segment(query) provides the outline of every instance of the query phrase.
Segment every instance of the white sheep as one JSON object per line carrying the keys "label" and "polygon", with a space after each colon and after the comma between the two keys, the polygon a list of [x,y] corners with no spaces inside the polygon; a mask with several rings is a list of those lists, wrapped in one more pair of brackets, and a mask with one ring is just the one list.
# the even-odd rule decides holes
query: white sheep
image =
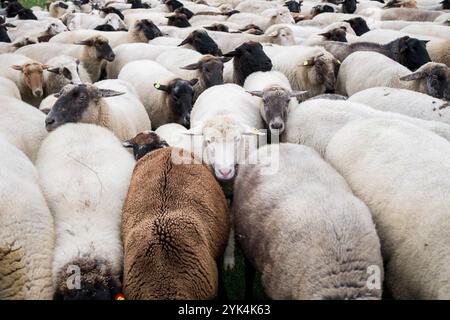
{"label": "white sheep", "polygon": [[[262,147],[251,155],[250,164],[241,166],[235,184],[235,195],[233,201],[236,235],[247,261],[261,272],[261,280],[266,293],[272,299],[381,299],[383,276],[383,263],[380,250],[380,244],[370,212],[366,205],[354,195],[344,178],[316,152],[309,147],[292,144],[273,144]],[[253,275],[246,279],[247,290],[252,290],[252,282]]]}
{"label": "white sheep", "polygon": [[417,126],[428,130],[450,141],[450,126],[442,122],[430,121],[409,117],[398,113],[380,111],[359,103],[339,100],[317,99],[306,101],[300,104],[294,111],[289,114],[286,124],[286,131],[281,140],[285,142],[304,144],[313,148],[323,155],[325,151],[326,146],[333,135],[344,126],[352,121],[375,118],[399,120],[410,123]]}
{"label": "white sheep", "polygon": [[[67,124],[51,133],[41,146],[36,164],[43,192],[55,220],[56,240],[53,264],[53,279],[56,299],[113,299],[120,291],[120,280],[122,272],[123,254],[121,239],[121,211],[127,192],[135,160],[122,146],[121,142],[108,130],[91,124]],[[75,271],[80,275],[80,288],[68,286],[70,278]]]}
{"label": "white sheep", "polygon": [[410,70],[399,63],[379,53],[373,52],[361,52],[353,52],[343,61],[338,74],[336,89],[338,93],[349,96],[355,93],[369,88],[382,86],[387,87],[405,89],[416,91],[428,94],[434,97],[442,99],[450,99],[448,68],[446,65],[432,62],[427,63],[412,73]]}
{"label": "white sheep", "polygon": [[86,70],[81,64],[79,60],[73,57],[64,55],[60,55],[51,59],[47,63],[50,67],[45,71],[47,71],[44,75],[44,91],[46,95],[57,93],[67,84],[73,84],[90,83],[92,82],[89,75]]}
{"label": "white sheep", "polygon": [[166,141],[169,146],[187,150],[188,151],[194,150],[194,145],[191,139],[191,137],[188,133],[188,129],[181,125],[176,123],[169,123],[159,127],[155,131],[156,134]]}
{"label": "white sheep", "polygon": [[0,76],[4,77],[14,82],[20,92],[22,99],[26,102],[35,106],[38,106],[44,93],[43,85],[44,83],[44,70],[48,68],[48,65],[43,64],[24,55],[14,53],[0,54]]}
{"label": "white sheep", "polygon": [[262,13],[265,9],[276,8],[280,6],[274,1],[251,0],[243,0],[245,1],[240,1],[240,3],[234,9],[241,12],[245,12],[257,14]]}
{"label": "white sheep", "polygon": [[409,34],[425,35],[450,40],[450,27],[446,26],[434,25],[430,25],[424,26],[420,24],[411,24],[400,30],[402,32],[411,33]]}
{"label": "white sheep", "polygon": [[425,120],[438,121],[450,124],[450,103],[430,96],[425,94],[409,90],[384,87],[376,87],[361,91],[349,97],[348,101],[351,101],[364,104],[381,111],[394,112],[400,113],[408,116]]}
{"label": "white sheep", "polygon": [[0,131],[8,141],[19,149],[33,162],[35,161],[38,151],[42,141],[47,135],[45,128],[45,116],[43,113],[32,106],[12,97],[4,96],[0,96],[0,114],[2,115],[0,118]]}
{"label": "white sheep", "polygon": [[144,59],[152,60],[156,59],[160,54],[166,51],[174,49],[173,47],[152,45],[144,43],[128,43],[119,46],[114,49],[115,57],[114,61],[108,63],[106,67],[107,75],[109,79],[113,79],[117,78],[121,70],[127,63],[138,60],[146,60]]}
{"label": "white sheep", "polygon": [[394,40],[405,36],[409,36],[421,40],[442,40],[442,39],[430,36],[424,35],[415,35],[396,30],[380,29],[375,29],[363,34],[353,42],[373,42],[381,44],[385,44]]}
{"label": "white sheep", "polygon": [[188,126],[190,122],[190,114],[192,107],[194,94],[194,90],[193,86],[197,83],[198,79],[189,79],[185,80],[178,77],[174,74],[158,63],[150,60],[138,60],[126,64],[119,73],[118,79],[125,80],[132,84],[136,88],[139,98],[145,107],[152,122],[152,127],[155,129],[164,124],[174,122]]}
{"label": "white sheep", "polygon": [[294,20],[289,10],[284,7],[279,8],[271,8],[265,10],[259,14],[249,13],[239,13],[231,15],[226,21],[237,24],[242,27],[252,24],[256,25],[264,31],[272,25],[277,24],[282,24],[284,23],[289,24],[293,24]]}
{"label": "white sheep", "polygon": [[[395,299],[450,299],[450,253],[448,245],[450,239],[448,231],[450,227],[450,165],[448,161],[450,157],[450,144],[445,140],[428,131],[402,121],[383,119],[371,119],[350,123],[335,134],[326,147],[325,158],[347,181],[355,194],[369,206],[380,238],[383,257],[386,264],[385,271],[387,287]],[[319,130],[327,130],[326,126]]]}
{"label": "white sheep", "polygon": [[28,20],[21,20],[21,22],[14,22],[15,28],[8,29],[8,33],[10,36],[12,41],[15,41],[20,38],[25,37],[34,37],[38,38],[46,36],[54,36],[60,33],[64,32],[68,30],[66,26],[62,22],[58,20],[54,21],[50,21]]}
{"label": "white sheep", "polygon": [[430,57],[432,61],[445,64],[449,67],[450,67],[450,41],[448,38],[447,40],[443,39],[444,40],[432,40],[427,43],[426,47]]}
{"label": "white sheep", "polygon": [[123,29],[127,29],[127,26],[117,14],[113,13],[108,14],[103,18],[96,15],[87,14],[83,13],[74,13],[72,18],[68,26],[69,30],[86,29],[95,29],[97,26],[106,24],[111,25],[114,29],[118,30]]}
{"label": "white sheep", "polygon": [[110,130],[122,141],[133,138],[140,132],[151,129],[151,123],[143,104],[140,102],[134,89],[130,84],[122,80],[105,80],[91,85],[87,84],[71,85],[64,87],[61,93],[57,95],[58,99],[54,104],[47,116],[45,121],[47,130],[51,131],[66,123],[73,122],[92,123],[106,128]]}
{"label": "white sheep", "polygon": [[9,79],[4,77],[0,77],[0,96],[7,96],[21,100],[21,96],[19,90],[13,81]]}
{"label": "white sheep", "polygon": [[323,93],[327,90],[334,90],[336,79],[335,71],[339,62],[327,51],[320,47],[292,46],[288,47],[276,46],[265,46],[264,51],[269,56],[272,61],[273,66],[273,70],[279,71],[286,75],[293,89],[301,91],[307,91],[306,97],[312,97]]}
{"label": "white sheep", "polygon": [[246,78],[243,88],[253,95],[261,98],[260,100],[259,107],[261,116],[270,130],[272,134],[282,134],[285,128],[285,122],[289,112],[296,108],[298,104],[297,98],[305,94],[305,92],[293,91],[286,76],[280,72],[276,71],[272,71],[264,72],[261,71],[253,73]]}
{"label": "white sheep", "polygon": [[[0,164],[0,230],[0,299],[28,299],[32,300],[41,299],[52,299],[53,295],[52,270],[52,265],[55,233],[54,232],[53,219],[39,185],[38,174],[34,166],[24,153],[9,143],[0,132],[0,147],[1,151]],[[2,117],[7,115],[2,111]],[[0,108],[4,107],[1,102]]]}

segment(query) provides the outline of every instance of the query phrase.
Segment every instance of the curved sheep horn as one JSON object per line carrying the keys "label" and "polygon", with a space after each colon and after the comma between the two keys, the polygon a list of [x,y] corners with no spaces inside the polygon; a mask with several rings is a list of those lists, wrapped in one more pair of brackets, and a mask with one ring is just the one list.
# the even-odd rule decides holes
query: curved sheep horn
{"label": "curved sheep horn", "polygon": [[426,77],[426,73],[422,71],[418,71],[411,74],[404,76],[400,77],[400,80],[403,81],[411,81],[420,79]]}
{"label": "curved sheep horn", "polygon": [[262,98],[264,94],[264,92],[262,91],[245,91],[248,93],[252,95],[253,96],[259,97]]}

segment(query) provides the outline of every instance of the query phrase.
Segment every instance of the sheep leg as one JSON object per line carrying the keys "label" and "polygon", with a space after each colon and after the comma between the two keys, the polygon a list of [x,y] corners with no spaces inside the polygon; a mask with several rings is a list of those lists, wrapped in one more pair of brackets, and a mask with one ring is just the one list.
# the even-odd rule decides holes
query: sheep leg
{"label": "sheep leg", "polygon": [[233,224],[231,228],[230,227],[230,232],[228,241],[227,246],[225,250],[224,257],[224,263],[223,265],[225,270],[231,270],[234,268],[235,264],[235,240],[234,229]]}
{"label": "sheep leg", "polygon": [[227,292],[226,289],[224,281],[223,272],[222,265],[223,267],[223,257],[221,257],[215,262],[217,263],[218,275],[218,299],[221,300],[228,300]]}
{"label": "sheep leg", "polygon": [[245,260],[245,300],[252,300],[253,296],[253,292],[255,275],[256,272],[254,268],[251,264],[246,258]]}

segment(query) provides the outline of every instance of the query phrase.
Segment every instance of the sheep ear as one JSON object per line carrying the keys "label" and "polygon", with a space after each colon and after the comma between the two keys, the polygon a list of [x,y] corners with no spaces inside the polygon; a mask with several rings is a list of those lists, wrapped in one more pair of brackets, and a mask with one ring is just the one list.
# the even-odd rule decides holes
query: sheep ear
{"label": "sheep ear", "polygon": [[264,93],[263,91],[246,91],[253,96],[255,96],[261,98],[263,97]]}
{"label": "sheep ear", "polygon": [[61,74],[62,73],[59,67],[51,67],[47,68],[47,71],[53,73],[57,74]]}
{"label": "sheep ear", "polygon": [[126,148],[130,148],[134,147],[135,143],[134,145],[134,141],[133,143],[132,140],[127,140],[123,142],[122,145],[122,146]]}
{"label": "sheep ear", "polygon": [[189,37],[185,39],[177,46],[179,47],[184,45],[192,43],[191,42],[191,38]]}
{"label": "sheep ear", "polygon": [[324,32],[326,33],[317,34],[320,36],[326,37],[326,38],[330,36],[330,32]]}
{"label": "sheep ear", "polygon": [[22,71],[23,70],[23,66],[21,65],[12,65],[11,68],[18,71]]}
{"label": "sheep ear", "polygon": [[408,75],[400,77],[400,80],[403,81],[411,81],[421,79],[425,77],[426,77],[426,73],[422,71],[419,71],[412,73]]}
{"label": "sheep ear", "polygon": [[106,89],[97,89],[97,97],[105,98],[119,96],[125,94],[124,92],[120,92],[112,90]]}
{"label": "sheep ear", "polygon": [[196,78],[192,79],[188,82],[193,86],[196,84],[197,84],[198,80],[197,78]]}
{"label": "sheep ear", "polygon": [[50,68],[50,66],[46,64],[43,64],[42,67],[43,70],[48,70],[46,69]]}
{"label": "sheep ear", "polygon": [[289,96],[292,98],[297,98],[302,96],[306,94],[308,92],[306,91],[291,91],[290,93],[289,91]]}
{"label": "sheep ear", "polygon": [[168,92],[170,91],[169,86],[158,83],[154,83],[153,85],[155,89],[163,91]]}
{"label": "sheep ear", "polygon": [[82,41],[73,43],[77,45],[81,45],[92,46],[94,43],[94,41],[90,39]]}
{"label": "sheep ear", "polygon": [[225,63],[231,60],[233,58],[231,57],[227,57],[223,56],[225,57],[220,57],[220,60],[223,62],[221,63]]}
{"label": "sheep ear", "polygon": [[231,58],[236,56],[237,54],[237,53],[234,49],[234,51],[229,52],[223,55],[223,57],[231,57]]}
{"label": "sheep ear", "polygon": [[274,31],[267,35],[270,37],[277,37],[279,33],[278,30],[276,30]]}
{"label": "sheep ear", "polygon": [[197,62],[197,63],[190,64],[183,67],[181,67],[181,69],[190,70],[196,70],[200,68],[201,66],[201,62]]}
{"label": "sheep ear", "polygon": [[258,129],[251,127],[246,127],[243,132],[242,135],[266,135],[266,132],[264,132]]}

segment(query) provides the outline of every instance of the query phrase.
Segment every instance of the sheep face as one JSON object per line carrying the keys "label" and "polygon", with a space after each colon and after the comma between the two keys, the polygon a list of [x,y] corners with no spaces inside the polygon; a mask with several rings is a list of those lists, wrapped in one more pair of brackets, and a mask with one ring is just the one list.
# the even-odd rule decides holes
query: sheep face
{"label": "sheep face", "polygon": [[172,112],[176,118],[176,122],[186,127],[190,127],[190,115],[192,110],[194,94],[194,90],[193,86],[198,82],[198,79],[193,79],[189,81],[183,80],[178,78],[171,81],[166,85],[157,83],[154,84],[154,87],[158,90],[164,91],[167,95],[166,100]]}
{"label": "sheep face", "polygon": [[401,77],[400,80],[405,81],[419,81],[419,84],[423,91],[432,96],[436,98],[442,99],[450,101],[450,70],[446,65],[437,63],[431,63],[426,64],[420,68],[415,72],[411,74]]}
{"label": "sheep face", "polygon": [[[111,269],[106,261],[98,259],[91,260],[86,258],[76,258],[61,269],[57,276],[57,285],[54,297],[55,300],[110,300],[114,299],[116,295],[120,293],[121,289],[120,281],[114,277]],[[72,278],[75,270],[79,270],[80,272],[79,284],[75,279],[73,281]],[[74,265],[77,269],[72,269]]]}
{"label": "sheep face", "polygon": [[132,148],[136,161],[140,159],[148,153],[154,150],[166,147],[170,147],[169,146],[166,141],[160,138],[159,135],[154,132],[150,131],[146,131],[140,133],[135,137],[131,139],[124,142],[123,146],[127,148]]}
{"label": "sheep face", "polygon": [[319,14],[326,12],[335,12],[335,11],[332,6],[326,5],[317,5],[312,8],[310,13],[312,17],[314,17]]}
{"label": "sheep face", "polygon": [[208,34],[206,31],[200,30],[195,30],[185,39],[177,46],[182,46],[188,44],[192,46],[195,50],[202,54],[210,54],[216,56],[218,56],[222,54],[218,46],[214,41]]}
{"label": "sheep face", "polygon": [[291,0],[286,2],[285,2],[284,6],[286,6],[289,10],[290,12],[299,13],[300,13],[302,4],[303,1],[297,1]]}
{"label": "sheep face", "polygon": [[176,0],[167,0],[163,2],[166,6],[170,12],[176,11],[175,10],[183,7],[183,3],[180,2]]}
{"label": "sheep face", "polygon": [[80,42],[75,44],[84,45],[90,48],[89,53],[91,57],[100,60],[104,59],[111,62],[115,59],[115,55],[112,49],[109,44],[109,41],[105,38],[101,36],[96,36],[89,39]]}
{"label": "sheep face", "polygon": [[431,59],[428,53],[426,47],[427,40],[420,40],[413,38],[405,37],[398,39],[399,50],[400,56],[399,62],[406,67],[411,70],[416,70],[425,64],[431,61]]}
{"label": "sheep face", "polygon": [[243,44],[237,48],[235,50],[224,55],[226,57],[234,57],[233,64],[234,68],[235,82],[242,86],[244,83],[247,76],[254,72],[261,71],[270,71],[272,68],[272,63],[269,57],[264,53],[262,45],[259,43],[250,41]]}
{"label": "sheep face", "polygon": [[359,36],[371,30],[369,28],[366,22],[363,18],[357,17],[355,18],[343,21],[349,23],[351,27],[354,31],[357,36]]}
{"label": "sheep face", "polygon": [[13,18],[18,15],[19,11],[23,9],[23,7],[20,3],[16,2],[10,2],[6,8],[6,17],[9,18]]}
{"label": "sheep face", "polygon": [[306,93],[305,91],[292,91],[292,92],[280,87],[274,86],[261,91],[254,91],[249,93],[262,99],[264,113],[262,115],[272,134],[277,135],[284,133],[286,119],[288,114],[289,104],[292,98],[300,97]]}
{"label": "sheep face", "polygon": [[220,32],[224,32],[228,33],[229,31],[229,27],[223,24],[215,23],[216,24],[212,24],[214,25],[203,27],[207,30]]}
{"label": "sheep face", "polygon": [[346,34],[346,30],[347,31],[345,27],[339,27],[341,28],[336,28],[328,31],[318,35],[322,36],[328,41],[347,42]]}
{"label": "sheep face", "polygon": [[0,42],[4,42],[11,43],[11,40],[7,32],[7,28],[5,24],[1,24],[0,27]]}
{"label": "sheep face", "polygon": [[159,28],[150,20],[146,19],[142,19],[142,20],[137,21],[135,25],[135,29],[140,33],[143,35],[139,37],[144,41],[142,42],[147,42],[157,37],[159,37],[163,36],[163,35]]}
{"label": "sheep face", "polygon": [[270,18],[270,23],[271,25],[278,24],[294,24],[295,22],[290,12],[287,8],[281,7],[283,8],[273,8],[264,10],[261,14],[261,16],[271,17]]}
{"label": "sheep face", "polygon": [[22,8],[24,9],[19,10],[17,15],[18,15],[19,20],[38,20],[36,16],[34,14],[32,10],[27,8]]}
{"label": "sheep face", "polygon": [[23,76],[24,81],[27,86],[32,92],[33,96],[38,97],[42,97],[43,93],[43,84],[44,80],[43,75],[43,71],[48,68],[48,65],[44,65],[40,63],[27,63],[22,65],[13,65],[12,67],[13,69],[21,72]]}
{"label": "sheep face", "polygon": [[175,10],[174,11],[175,14],[184,14],[187,18],[188,20],[192,18],[194,15],[194,13],[188,9],[183,6],[183,7],[178,8]]}
{"label": "sheep face", "polygon": [[357,8],[357,3],[360,3],[356,0],[345,0],[339,3],[342,3],[342,12],[345,13],[351,14],[355,12]]}
{"label": "sheep face", "polygon": [[177,27],[182,28],[190,27],[191,25],[188,20],[188,19],[185,14],[176,13],[176,14],[167,17],[168,19],[168,26],[173,26]]}
{"label": "sheep face", "polygon": [[222,57],[221,58],[208,55],[204,57],[198,62],[186,66],[181,69],[192,70],[198,70],[200,75],[200,82],[202,87],[206,89],[213,86],[223,84],[223,75],[224,63],[230,60],[231,58]]}
{"label": "sheep face", "polygon": [[46,31],[47,34],[53,36],[63,32],[68,31],[67,27],[62,23],[61,22],[57,23],[55,22],[51,22],[53,23],[50,23]]}
{"label": "sheep face", "polygon": [[274,30],[267,34],[267,35],[270,39],[270,43],[278,44],[279,45],[286,46],[295,45],[295,39],[293,33],[291,29],[287,27],[281,27]]}
{"label": "sheep face", "polygon": [[127,29],[127,27],[126,25],[119,16],[113,13],[109,14],[105,17],[105,24],[111,25],[113,28],[117,30],[122,29]]}
{"label": "sheep face", "polygon": [[82,82],[79,76],[79,70],[80,60],[76,59],[68,59],[68,61],[64,63],[62,63],[58,66],[48,67],[47,71],[61,76],[65,78],[68,85],[69,84],[81,84]]}
{"label": "sheep face", "polygon": [[443,1],[439,3],[441,3],[444,10],[450,10],[450,0],[443,0]]}
{"label": "sheep face", "polygon": [[312,83],[318,85],[324,85],[327,91],[333,91],[335,90],[337,71],[339,63],[331,54],[327,53],[321,53],[304,61],[301,67],[308,68],[307,72]]}
{"label": "sheep face", "polygon": [[100,89],[88,84],[82,84],[78,85],[67,85],[61,90],[62,91],[54,96],[58,98],[46,118],[45,123],[47,131],[51,131],[66,123],[73,123],[77,122],[98,124],[100,120],[100,99],[110,97],[118,96],[124,94],[112,90]]}

